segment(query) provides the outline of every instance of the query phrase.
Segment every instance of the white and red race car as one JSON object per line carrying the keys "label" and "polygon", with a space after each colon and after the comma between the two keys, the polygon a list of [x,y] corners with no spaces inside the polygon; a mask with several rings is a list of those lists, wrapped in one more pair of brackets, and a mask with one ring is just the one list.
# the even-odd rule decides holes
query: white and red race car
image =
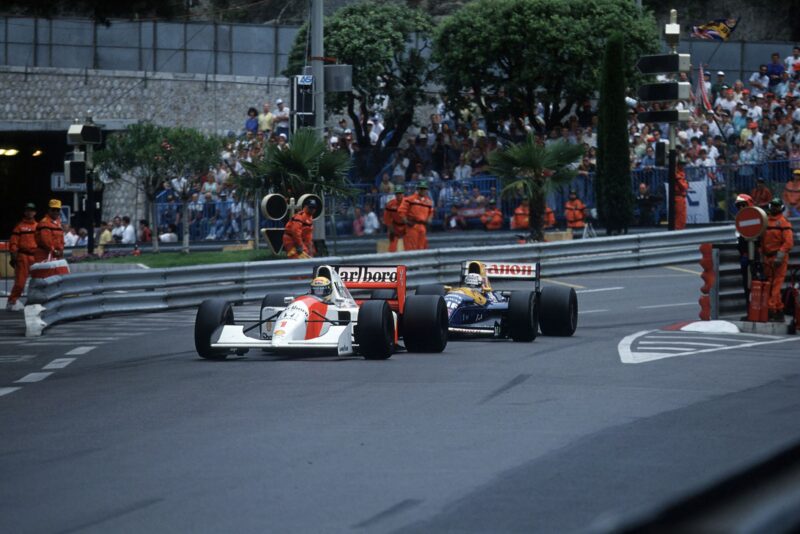
{"label": "white and red race car", "polygon": [[[332,295],[325,301],[308,293],[296,297],[280,294],[268,294],[262,300],[259,322],[247,327],[235,324],[232,303],[221,299],[212,299],[201,302],[195,321],[195,347],[201,357],[209,359],[224,359],[231,354],[243,354],[252,348],[272,352],[296,353],[329,352],[341,355],[360,354],[368,359],[387,359],[398,347],[401,338],[407,350],[414,352],[442,352],[447,344],[448,322],[446,306],[443,297],[436,295],[406,295],[406,266],[343,266],[321,265],[314,268],[313,277],[326,277],[332,282]],[[351,289],[363,292],[354,298]],[[257,336],[247,335],[254,331]]]}

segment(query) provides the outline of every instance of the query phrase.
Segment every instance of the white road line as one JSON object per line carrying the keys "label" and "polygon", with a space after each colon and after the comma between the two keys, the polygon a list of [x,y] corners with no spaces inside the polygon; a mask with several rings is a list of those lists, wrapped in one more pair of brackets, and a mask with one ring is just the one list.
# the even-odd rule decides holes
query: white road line
{"label": "white road line", "polygon": [[97,346],[80,346],[71,350],[64,355],[68,356],[73,355],[82,355],[94,350]]}
{"label": "white road line", "polygon": [[117,341],[120,339],[115,336],[60,336],[57,334],[52,337],[48,337],[45,334],[40,340],[32,341],[30,343],[37,343],[41,340],[42,342],[51,341],[96,341],[99,343],[103,343],[109,341]]}
{"label": "white road line", "polygon": [[0,340],[0,344],[9,345],[15,345],[22,344],[26,342],[25,340]]}
{"label": "white road line", "polygon": [[[749,348],[763,345],[783,343],[800,340],[800,337],[795,336],[763,341],[756,341],[728,346],[686,351],[673,353],[655,352],[635,352],[631,350],[633,343],[639,338],[657,330],[646,330],[637,332],[622,339],[618,345],[618,352],[622,363],[634,364],[648,362],[666,358],[714,352],[744,348]],[[648,350],[654,350],[654,347],[648,347]]]}
{"label": "white road line", "polygon": [[587,314],[596,313],[607,312],[610,310],[606,309],[600,309],[596,310],[579,310],[579,314]]}
{"label": "white road line", "polygon": [[586,287],[584,286],[565,282],[551,279],[547,278],[542,278],[541,280],[546,283],[550,283],[567,287],[571,287],[577,289],[583,289]]}
{"label": "white road line", "polygon": [[31,383],[38,382],[43,380],[52,374],[52,372],[33,372],[35,373],[30,373],[19,379],[14,382],[16,383]]}
{"label": "white road line", "polygon": [[650,351],[656,351],[654,350],[663,351],[671,351],[684,352],[688,349],[685,347],[680,347],[658,346],[654,346],[652,347],[648,347],[646,348]]}
{"label": "white road line", "polygon": [[20,387],[0,387],[0,396],[3,396],[14,392],[21,389]]}
{"label": "white road line", "polygon": [[[722,344],[712,343],[695,342],[690,340],[685,341],[674,341],[670,346],[682,345],[687,346],[695,346],[720,347],[727,346],[727,344],[723,343]],[[664,341],[640,341],[638,345],[655,345],[664,344]],[[652,339],[655,337],[649,335],[647,339]]]}
{"label": "white road line", "polygon": [[[754,337],[760,339],[782,339],[786,336],[771,335],[750,333],[740,333],[726,333],[725,336],[738,336],[743,338],[750,337]],[[696,332],[676,330],[655,330],[651,332],[658,332],[659,335],[680,336],[692,336],[692,338],[700,338],[699,336],[695,336],[692,334],[701,333],[703,332]]]}
{"label": "white road line", "polygon": [[609,287],[607,288],[588,289],[580,290],[576,290],[576,293],[581,294],[589,293],[602,292],[620,290],[624,289],[624,287]]}
{"label": "white road line", "polygon": [[698,276],[702,274],[702,272],[700,271],[693,270],[679,267],[675,266],[665,266],[666,269],[670,269],[675,271],[687,273],[696,275]]}
{"label": "white road line", "polygon": [[[686,338],[689,340],[704,340],[717,341],[738,342],[743,341],[735,339],[722,337],[702,336],[692,336]],[[671,336],[651,335],[646,337],[649,339],[658,339],[665,340],[667,339],[674,340],[679,336]]]}
{"label": "white road line", "polygon": [[699,306],[697,302],[686,302],[682,303],[663,304],[659,305],[639,306],[639,309],[652,309],[659,308],[674,307],[687,306],[692,305]]}
{"label": "white road line", "polygon": [[75,358],[57,358],[50,362],[50,363],[42,368],[46,370],[63,369],[64,368],[76,360]]}

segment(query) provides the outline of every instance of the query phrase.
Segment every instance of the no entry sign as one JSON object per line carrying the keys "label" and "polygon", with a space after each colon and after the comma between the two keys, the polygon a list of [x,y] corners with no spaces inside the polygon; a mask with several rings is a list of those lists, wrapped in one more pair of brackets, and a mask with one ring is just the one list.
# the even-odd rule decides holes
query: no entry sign
{"label": "no entry sign", "polygon": [[736,228],[740,235],[746,239],[753,240],[759,238],[766,228],[768,218],[765,211],[758,207],[745,207],[739,211],[736,216],[735,223]]}

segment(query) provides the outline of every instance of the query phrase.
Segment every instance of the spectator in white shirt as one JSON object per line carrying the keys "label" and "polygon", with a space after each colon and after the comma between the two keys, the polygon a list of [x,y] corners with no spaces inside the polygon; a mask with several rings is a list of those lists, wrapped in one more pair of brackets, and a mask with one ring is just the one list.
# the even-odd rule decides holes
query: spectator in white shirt
{"label": "spectator in white shirt", "polygon": [[372,235],[379,231],[380,227],[380,224],[371,204],[367,204],[364,206],[363,225],[363,231],[365,235]]}
{"label": "spectator in white shirt", "polygon": [[277,99],[276,104],[277,108],[273,114],[274,120],[273,119],[274,132],[276,135],[285,134],[288,140],[290,119],[290,111],[287,106],[285,106],[282,99]]}
{"label": "spectator in white shirt", "polygon": [[795,64],[800,64],[800,46],[793,47],[793,51],[792,55],[786,57],[784,61],[787,72],[791,75],[795,72]]}
{"label": "spectator in white shirt", "polygon": [[753,73],[749,80],[749,84],[758,92],[763,92],[767,90],[769,83],[769,77],[767,74],[767,64],[763,64],[759,66],[759,71]]}
{"label": "spectator in white shirt", "polygon": [[64,225],[65,229],[64,234],[64,247],[75,247],[77,244],[78,236],[75,232],[75,230],[72,226],[68,225]]}
{"label": "spectator in white shirt", "polygon": [[131,223],[131,219],[127,216],[123,216],[122,220],[124,228],[122,233],[122,237],[121,244],[136,244],[136,230]]}

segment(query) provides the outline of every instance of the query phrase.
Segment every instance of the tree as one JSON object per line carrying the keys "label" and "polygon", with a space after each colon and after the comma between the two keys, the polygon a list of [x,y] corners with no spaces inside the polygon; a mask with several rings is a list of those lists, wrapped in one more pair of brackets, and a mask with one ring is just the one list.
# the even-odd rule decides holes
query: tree
{"label": "tree", "polygon": [[[427,100],[425,88],[432,81],[433,71],[428,59],[429,37],[432,27],[430,17],[423,12],[397,3],[370,0],[344,7],[324,21],[325,57],[335,57],[338,63],[353,65],[353,90],[349,93],[330,93],[326,95],[326,109],[330,112],[346,112],[354,125],[355,141],[359,148],[354,162],[363,177],[374,177],[386,163],[413,122],[416,107]],[[286,71],[287,75],[298,74],[307,62],[308,25],[304,25],[297,34]],[[374,147],[370,142],[367,124],[370,113],[382,111],[385,127]]]}
{"label": "tree", "polygon": [[318,137],[312,128],[304,128],[295,132],[287,149],[279,150],[276,145],[268,145],[263,158],[252,162],[243,162],[246,172],[234,178],[237,187],[258,197],[262,191],[281,194],[288,198],[299,199],[303,194],[312,193],[324,198],[328,195],[341,195],[350,196],[357,192],[350,187],[347,181],[347,174],[351,165],[349,152],[341,150],[330,151]]}
{"label": "tree", "polygon": [[604,55],[599,109],[597,171],[595,181],[595,189],[599,220],[609,234],[616,233],[627,233],[633,210],[633,194],[631,186],[630,159],[628,143],[625,70],[622,62],[625,55],[625,42],[621,33],[615,33],[608,39]]}
{"label": "tree", "polygon": [[[112,179],[132,180],[138,189],[143,192],[149,204],[150,221],[155,226],[157,221],[156,196],[162,183],[170,180],[177,194],[183,198],[184,241],[184,251],[188,253],[188,230],[186,213],[190,182],[194,175],[207,171],[210,166],[219,160],[220,140],[187,128],[170,128],[157,126],[149,123],[140,123],[129,126],[125,131],[112,134],[107,140],[105,148],[96,154],[95,159],[98,171]],[[153,251],[158,251],[158,230],[154,227]]]}
{"label": "tree", "polygon": [[276,145],[268,144],[263,158],[254,162],[243,162],[247,174],[235,177],[235,182],[247,191],[260,190],[262,186],[270,193],[280,193],[287,197],[298,197],[307,193],[322,194],[351,194],[353,190],[347,183],[346,178],[350,165],[349,153],[342,150],[329,151],[311,128],[304,128],[295,132],[287,149],[281,151]]}
{"label": "tree", "polygon": [[560,142],[548,145],[538,144],[533,134],[529,134],[526,141],[511,146],[505,149],[492,152],[489,157],[490,171],[502,179],[504,187],[501,193],[505,196],[521,196],[529,200],[529,220],[531,239],[535,241],[542,241],[544,236],[543,229],[543,219],[546,203],[546,194],[558,186],[568,184],[574,179],[577,173],[572,166],[583,154],[583,146]]}
{"label": "tree", "polygon": [[193,192],[198,192],[194,189],[195,178],[206,174],[211,166],[215,166],[219,161],[222,142],[219,137],[207,136],[194,129],[182,127],[168,128],[161,146],[166,151],[167,175],[172,177],[171,185],[181,203],[182,245],[182,252],[189,253],[189,227],[188,208]]}
{"label": "tree", "polygon": [[632,72],[636,57],[643,53],[658,50],[658,36],[655,21],[650,13],[639,9],[629,0],[477,0],[448,17],[437,27],[434,38],[434,59],[440,66],[440,78],[445,87],[451,110],[459,110],[475,106],[487,117],[523,116],[534,117],[539,104],[543,105],[544,125],[548,130],[557,125],[570,113],[574,105],[594,95],[599,81],[598,51],[602,49],[606,38],[614,29],[623,28],[630,37],[625,57],[621,59],[627,71]]}

